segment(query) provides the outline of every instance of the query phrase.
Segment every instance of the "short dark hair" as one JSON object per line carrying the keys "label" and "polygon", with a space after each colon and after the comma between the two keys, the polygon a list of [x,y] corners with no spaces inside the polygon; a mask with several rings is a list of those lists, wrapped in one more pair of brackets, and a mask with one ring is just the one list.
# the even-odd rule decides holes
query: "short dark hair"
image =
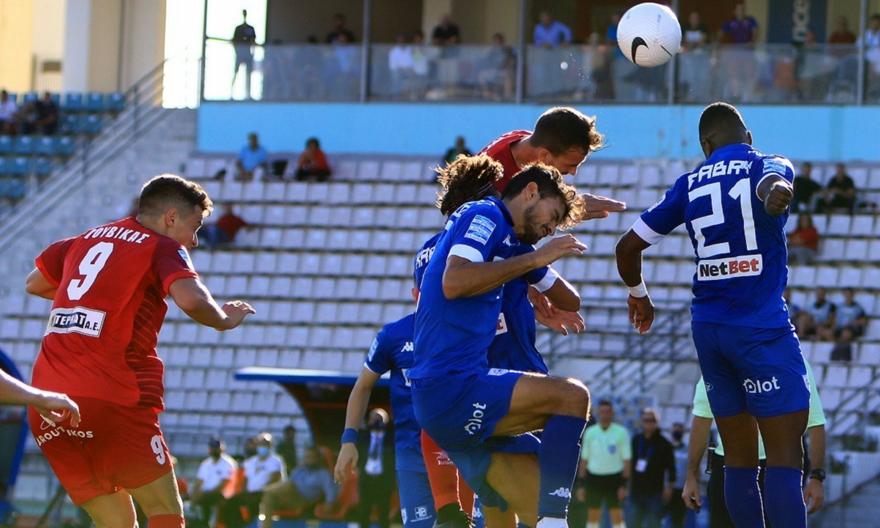
{"label": "short dark hair", "polygon": [[554,107],[544,112],[539,118],[536,123],[530,140],[533,145],[547,149],[554,155],[560,155],[574,148],[580,149],[586,155],[602,147],[604,142],[604,137],[596,128],[596,118],[587,116],[572,107]]}
{"label": "short dark hair", "polygon": [[607,399],[603,399],[599,401],[599,406],[604,406],[613,407],[611,401]]}
{"label": "short dark hair", "polygon": [[213,202],[200,184],[173,174],[162,174],[151,179],[143,185],[138,201],[138,212],[145,214],[160,214],[172,207],[183,205],[197,206],[209,213],[213,210]]}
{"label": "short dark hair", "polygon": [[311,137],[306,140],[306,144],[307,148],[312,142],[316,147],[320,148],[320,143],[317,137]]}
{"label": "short dark hair", "polygon": [[469,156],[459,155],[455,160],[444,167],[436,169],[441,189],[437,195],[436,205],[444,216],[450,215],[466,202],[474,201],[495,194],[494,184],[503,178],[503,168],[501,164],[488,156],[484,155]]}
{"label": "short dark hair", "polygon": [[565,182],[560,172],[552,166],[536,163],[526,167],[512,178],[503,191],[501,197],[504,199],[517,197],[532,181],[537,185],[539,194],[541,198],[555,197],[561,200],[566,208],[559,228],[564,229],[574,226],[579,222],[583,215],[584,204],[574,187]]}
{"label": "short dark hair", "polygon": [[699,134],[700,138],[706,138],[710,135],[714,134],[718,134],[725,138],[738,134],[745,134],[747,129],[741,114],[734,106],[724,102],[716,102],[705,107],[701,115],[699,123]]}

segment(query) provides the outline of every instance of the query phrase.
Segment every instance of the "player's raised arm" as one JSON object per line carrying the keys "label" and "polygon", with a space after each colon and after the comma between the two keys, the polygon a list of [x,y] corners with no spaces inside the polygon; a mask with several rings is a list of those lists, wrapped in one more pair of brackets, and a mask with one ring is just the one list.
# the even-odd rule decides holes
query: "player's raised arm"
{"label": "player's raised arm", "polygon": [[758,197],[764,204],[765,211],[772,216],[778,216],[783,214],[788,208],[794,197],[792,184],[781,175],[773,174],[762,179],[757,187],[756,192]]}
{"label": "player's raised arm", "polygon": [[25,289],[27,293],[36,296],[51,300],[54,299],[57,288],[57,284],[54,284],[44,276],[40,269],[34,268],[29,274],[26,279]]}
{"label": "player's raised arm", "polygon": [[642,275],[642,252],[649,247],[648,243],[638,236],[634,231],[630,230],[621,238],[616,247],[616,260],[619,274],[629,290],[628,302],[630,323],[641,334],[646,333],[651,327],[654,317],[654,309],[653,304],[648,294]]}
{"label": "player's raised arm", "polygon": [[225,303],[222,307],[216,302],[210,292],[198,278],[185,278],[174,281],[171,285],[169,292],[174,301],[190,318],[199,323],[222,331],[233,329],[240,325],[246,316],[255,312],[251,305],[246,302],[238,300]]}

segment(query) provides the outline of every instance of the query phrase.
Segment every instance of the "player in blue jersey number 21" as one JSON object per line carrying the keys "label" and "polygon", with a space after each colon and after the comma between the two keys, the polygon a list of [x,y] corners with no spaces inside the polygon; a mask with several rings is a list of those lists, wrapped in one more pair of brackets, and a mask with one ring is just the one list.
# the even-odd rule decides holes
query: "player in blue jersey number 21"
{"label": "player in blue jersey number 21", "polygon": [[737,528],[765,527],[758,481],[758,429],[766,445],[765,507],[767,520],[775,528],[805,528],[806,512],[801,489],[803,454],[801,440],[806,428],[810,396],[804,360],[782,296],[787,282],[787,249],[784,229],[792,196],[793,165],[784,157],[763,155],[751,146],[752,137],[737,109],[725,103],[715,103],[705,108],[699,122],[700,143],[707,160],[693,171],[679,177],[660,202],[644,212],[617,245],[617,262],[620,275],[631,291],[628,300],[631,323],[640,334],[649,331],[655,312],[641,274],[641,252],[684,223],[696,253],[692,309],[692,333],[709,398],[725,448],[725,502]]}

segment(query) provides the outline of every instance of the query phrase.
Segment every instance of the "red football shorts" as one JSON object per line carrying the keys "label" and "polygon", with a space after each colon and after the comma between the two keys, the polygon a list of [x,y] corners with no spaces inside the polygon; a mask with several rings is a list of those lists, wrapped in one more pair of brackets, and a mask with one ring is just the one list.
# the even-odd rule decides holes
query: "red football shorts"
{"label": "red football shorts", "polygon": [[77,506],[102,495],[112,494],[123,489],[134,489],[145,485],[172,471],[170,455],[159,426],[158,415],[154,409],[143,407],[125,407],[101,400],[86,398],[74,398],[81,411],[81,422],[75,430],[66,423],[56,424],[46,420],[31,407],[27,412],[32,435],[61,483]]}

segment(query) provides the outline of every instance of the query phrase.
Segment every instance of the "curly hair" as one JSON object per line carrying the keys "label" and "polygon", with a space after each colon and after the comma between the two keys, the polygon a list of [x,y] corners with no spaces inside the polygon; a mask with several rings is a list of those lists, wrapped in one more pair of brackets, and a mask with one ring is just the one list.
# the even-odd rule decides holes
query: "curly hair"
{"label": "curly hair", "polygon": [[436,169],[441,189],[437,195],[436,205],[444,216],[450,215],[466,202],[479,200],[488,196],[497,195],[494,185],[499,180],[503,178],[503,168],[500,163],[485,155],[467,156],[459,155],[455,160],[444,167]]}
{"label": "curly hair", "polygon": [[537,185],[540,198],[556,197],[560,199],[565,207],[565,212],[558,228],[564,230],[573,227],[582,221],[585,213],[585,206],[582,196],[578,193],[576,188],[566,183],[562,175],[556,168],[540,163],[536,163],[527,166],[512,178],[501,195],[503,199],[512,198],[520,194],[528,184],[533,182]]}

